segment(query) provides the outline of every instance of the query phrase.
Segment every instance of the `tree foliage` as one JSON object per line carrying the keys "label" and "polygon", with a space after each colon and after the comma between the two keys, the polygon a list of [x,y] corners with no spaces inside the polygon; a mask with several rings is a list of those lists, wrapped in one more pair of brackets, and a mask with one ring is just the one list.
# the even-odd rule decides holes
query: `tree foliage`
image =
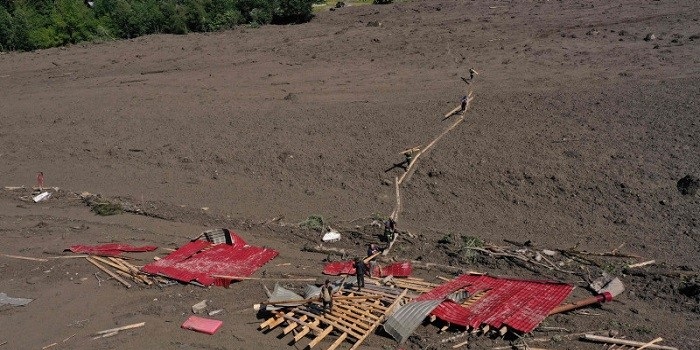
{"label": "tree foliage", "polygon": [[250,24],[255,26],[273,23],[278,24],[293,24],[308,22],[313,17],[312,8],[313,0],[94,0],[92,8],[82,0],[0,0],[0,51],[19,50],[31,50],[89,41],[117,38],[131,38],[154,33],[184,34],[190,32],[203,32],[230,29],[243,24]]}

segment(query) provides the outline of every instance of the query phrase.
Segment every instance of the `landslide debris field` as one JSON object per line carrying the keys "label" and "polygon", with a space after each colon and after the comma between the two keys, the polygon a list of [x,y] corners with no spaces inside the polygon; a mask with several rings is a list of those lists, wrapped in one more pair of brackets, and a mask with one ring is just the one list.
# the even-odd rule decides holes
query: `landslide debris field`
{"label": "landslide debris field", "polygon": [[[0,186],[27,186],[27,190],[0,190],[1,254],[47,258],[72,245],[118,242],[161,247],[156,252],[131,254],[136,265],[143,265],[210,228],[225,227],[236,231],[251,244],[277,249],[281,254],[253,275],[321,277],[324,259],[339,257],[302,250],[320,244],[321,233],[298,224],[317,214],[343,235],[339,242],[323,246],[347,250],[351,257],[365,255],[365,243],[378,243],[382,230],[371,222],[392,213],[396,203],[394,178],[403,175],[401,150],[426,145],[460,117],[443,118],[470,89],[474,97],[463,121],[416,161],[416,171],[400,185],[402,209],[398,218],[399,237],[385,260],[411,260],[492,274],[561,281],[582,287],[603,270],[619,277],[627,289],[613,302],[547,318],[526,341],[530,346],[551,349],[600,349],[603,345],[579,341],[575,334],[595,330],[645,342],[662,336],[664,345],[687,349],[700,348],[700,195],[677,181],[700,177],[700,15],[695,1],[571,1],[503,2],[438,0],[405,2],[382,6],[351,6],[319,13],[310,23],[181,36],[160,35],[32,52],[0,54]],[[23,307],[0,305],[0,349],[39,349],[55,342],[54,349],[292,349],[287,340],[256,330],[263,319],[251,306],[266,299],[262,283],[271,288],[275,282],[250,280],[208,289],[190,285],[124,288],[113,280],[97,281],[95,268],[83,259],[26,260],[0,256],[0,293],[35,300]],[[180,329],[193,304],[205,299],[223,312],[214,317],[225,322],[217,334],[207,335]],[[451,348],[453,344],[440,341],[461,331],[424,324],[403,348]],[[77,196],[85,190],[133,211],[99,217]],[[555,267],[499,256],[492,251],[523,251],[555,250]],[[30,196],[38,171],[44,172],[46,186],[60,188],[47,201],[32,203]],[[381,330],[364,341],[363,349],[395,349],[398,345]],[[473,336],[468,347],[478,349],[508,346],[512,341],[498,337]],[[416,267],[413,275],[437,283],[452,276],[446,269]],[[96,331],[144,321],[146,326],[106,338],[91,340]],[[576,288],[569,300],[592,295],[583,288]],[[649,259],[656,263],[638,268],[625,267]],[[471,67],[479,73],[466,85]]]}

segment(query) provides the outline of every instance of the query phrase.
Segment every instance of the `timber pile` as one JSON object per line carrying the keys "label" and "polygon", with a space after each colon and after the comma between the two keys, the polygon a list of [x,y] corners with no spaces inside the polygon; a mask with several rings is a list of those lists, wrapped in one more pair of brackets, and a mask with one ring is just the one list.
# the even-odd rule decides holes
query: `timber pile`
{"label": "timber pile", "polygon": [[[310,304],[293,307],[278,311],[271,317],[260,324],[259,329],[263,331],[268,331],[283,325],[281,338],[293,332],[291,344],[295,344],[308,337],[312,338],[306,347],[310,349],[318,345],[327,337],[332,334],[335,338],[327,348],[329,350],[335,349],[345,342],[352,344],[350,349],[358,349],[366,338],[376,330],[393,311],[397,307],[408,302],[406,289],[398,289],[379,286],[366,285],[362,292],[345,288],[336,293],[332,311],[324,313],[318,304]],[[361,299],[351,298],[364,296],[368,299]]]}
{"label": "timber pile", "polygon": [[119,282],[127,288],[131,288],[131,284],[126,280],[130,280],[140,284],[151,285],[155,282],[151,277],[141,272],[139,267],[133,265],[121,258],[113,257],[106,257],[92,255],[85,257],[89,262]]}

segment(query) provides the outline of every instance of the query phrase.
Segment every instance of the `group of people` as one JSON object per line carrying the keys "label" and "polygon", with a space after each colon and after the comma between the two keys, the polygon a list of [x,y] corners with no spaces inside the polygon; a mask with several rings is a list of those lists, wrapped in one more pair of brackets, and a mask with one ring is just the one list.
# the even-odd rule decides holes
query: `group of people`
{"label": "group of people", "polygon": [[[365,286],[364,276],[371,276],[372,264],[368,265],[365,261],[366,260],[359,257],[354,258],[354,265],[357,284],[357,291],[361,291]],[[330,280],[326,279],[320,290],[320,294],[319,298],[322,303],[324,312],[327,311],[331,312],[333,307],[333,289],[330,284]],[[385,239],[387,239],[390,243],[393,239],[396,228],[396,222],[392,219],[388,219],[385,223]],[[368,244],[367,253],[368,258],[382,252],[382,249],[376,244]]]}

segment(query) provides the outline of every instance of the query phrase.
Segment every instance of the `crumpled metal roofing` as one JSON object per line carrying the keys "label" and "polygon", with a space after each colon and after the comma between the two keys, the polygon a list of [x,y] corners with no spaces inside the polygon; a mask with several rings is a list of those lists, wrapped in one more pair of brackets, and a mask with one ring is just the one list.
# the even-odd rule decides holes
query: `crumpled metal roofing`
{"label": "crumpled metal roofing", "polygon": [[[384,277],[388,276],[401,277],[407,277],[411,275],[412,271],[412,266],[410,262],[406,261],[407,262],[398,262],[387,266],[373,265],[371,272],[372,277]],[[327,263],[324,267],[323,274],[330,275],[340,275],[344,274],[353,275],[357,272],[354,267],[354,261],[350,260],[350,261],[333,262]]]}
{"label": "crumpled metal roofing", "polygon": [[123,252],[141,252],[152,251],[158,248],[155,246],[143,246],[139,247],[133,246],[126,244],[115,243],[106,244],[97,246],[79,245],[74,245],[69,248],[69,250],[75,253],[82,253],[94,255],[105,256],[110,256],[115,257],[119,256]]}
{"label": "crumpled metal roofing", "polygon": [[204,240],[197,240],[186,244],[164,258],[142,267],[142,271],[151,274],[162,275],[185,283],[196,282],[206,286],[212,285],[227,286],[231,281],[227,279],[215,278],[211,275],[221,275],[241,277],[247,277],[251,275],[260,267],[278,255],[277,251],[270,249],[247,245],[241,237],[231,233],[233,245],[225,244],[213,244]]}
{"label": "crumpled metal roofing", "polygon": [[383,326],[385,331],[400,343],[403,343],[415,330],[422,322],[443,300],[424,300],[426,301],[411,302],[400,307],[388,317]]}
{"label": "crumpled metal roofing", "polygon": [[446,285],[440,286],[428,293],[422,295],[417,299],[423,299],[426,294],[432,299],[438,298],[446,290],[462,285],[471,296],[480,291],[487,291],[485,295],[470,306],[466,308],[450,300],[444,301],[431,313],[441,319],[457,325],[476,327],[485,324],[497,328],[505,326],[511,329],[526,333],[532,331],[549,313],[555,307],[561,304],[573,290],[573,286],[561,283],[542,281],[534,281],[474,275],[463,275],[452,281],[445,284],[450,287],[435,291]]}

